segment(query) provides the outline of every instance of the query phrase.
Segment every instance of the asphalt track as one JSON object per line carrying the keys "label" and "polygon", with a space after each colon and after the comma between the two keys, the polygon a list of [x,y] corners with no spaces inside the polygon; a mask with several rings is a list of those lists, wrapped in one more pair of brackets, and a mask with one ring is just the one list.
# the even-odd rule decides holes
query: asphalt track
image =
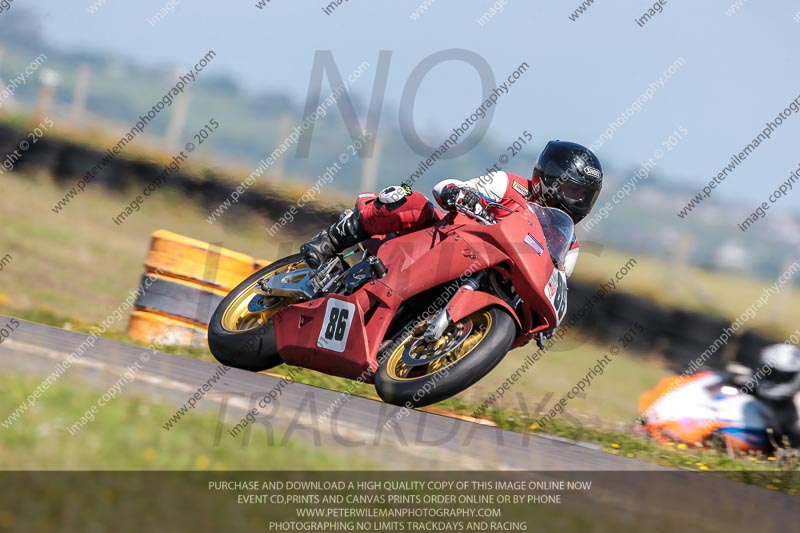
{"label": "asphalt track", "polygon": [[[411,410],[387,429],[385,423],[397,415],[400,408],[374,400],[351,396],[343,398],[340,393],[295,382],[282,385],[277,401],[260,410],[256,423],[248,426],[252,443],[278,444],[288,435],[332,450],[341,449],[391,458],[387,469],[487,470],[614,471],[662,470],[658,466],[605,453],[592,446],[539,436],[521,434],[440,415]],[[87,335],[21,321],[20,326],[0,347],[0,373],[22,372],[45,378],[80,345]],[[161,352],[151,353],[150,359],[120,394],[142,394],[178,408],[218,371],[218,365]],[[231,437],[228,432],[266,395],[278,388],[281,378],[230,368],[197,405],[197,409],[218,412],[220,421],[216,434],[209,436],[209,445]],[[86,383],[101,392],[112,386],[147,349],[122,343],[98,339],[64,374],[64,379]],[[338,400],[342,405],[328,419],[319,416]],[[165,420],[142,422],[162,425]]]}
{"label": "asphalt track", "polygon": [[[320,414],[342,397],[339,393],[290,381],[283,386],[277,400],[245,430],[245,442],[267,449],[291,438],[321,448],[345,461],[355,454],[372,462],[382,471],[519,471],[547,479],[595,479],[595,488],[572,507],[564,507],[563,512],[585,513],[593,519],[612,515],[643,530],[680,530],[688,521],[698,531],[741,531],[755,526],[761,531],[788,531],[797,518],[797,497],[696,473],[671,470],[659,466],[609,454],[590,446],[537,435],[524,435],[481,424],[418,411],[410,411],[390,430],[383,425],[401,409],[373,400],[351,396],[331,418],[320,420]],[[0,372],[17,375],[25,374],[44,379],[86,339],[86,335],[22,321],[19,327],[0,346]],[[146,396],[177,409],[219,370],[219,365],[161,352],[152,352],[149,360],[120,394]],[[234,439],[228,433],[261,398],[279,386],[280,377],[229,369],[197,405],[197,410],[219,413],[216,434],[204,436],[212,447],[223,439]],[[60,378],[104,391],[113,385],[148,349],[99,339]],[[142,417],[141,423],[163,432],[164,421]],[[4,406],[3,419],[17,406]]]}

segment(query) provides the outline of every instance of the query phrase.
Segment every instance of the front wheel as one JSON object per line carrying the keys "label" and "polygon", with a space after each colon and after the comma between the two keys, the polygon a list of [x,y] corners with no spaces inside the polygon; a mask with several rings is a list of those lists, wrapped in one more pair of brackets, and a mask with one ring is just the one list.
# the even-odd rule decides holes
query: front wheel
{"label": "front wheel", "polygon": [[473,385],[495,367],[507,353],[516,335],[515,322],[506,311],[493,307],[480,310],[449,326],[442,337],[434,343],[428,343],[418,336],[421,328],[406,327],[384,350],[375,380],[375,386],[379,396],[387,403],[409,407],[418,407],[433,404],[455,395]]}
{"label": "front wheel", "polygon": [[[263,279],[305,268],[305,263],[301,254],[296,254],[274,262],[250,276],[230,292],[220,303],[211,318],[208,329],[208,346],[215,358],[221,363],[235,368],[257,372],[280,365],[283,361],[278,353],[272,318],[278,311],[300,300],[283,297],[269,297],[259,290],[258,282]],[[250,302],[255,298],[264,298],[254,313],[251,309]]]}

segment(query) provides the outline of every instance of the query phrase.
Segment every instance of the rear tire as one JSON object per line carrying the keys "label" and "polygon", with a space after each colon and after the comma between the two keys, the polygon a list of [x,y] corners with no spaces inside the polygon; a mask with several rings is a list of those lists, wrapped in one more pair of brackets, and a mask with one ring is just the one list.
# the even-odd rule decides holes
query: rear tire
{"label": "rear tire", "polygon": [[240,295],[249,289],[257,281],[274,271],[291,264],[304,261],[301,254],[295,254],[274,262],[250,276],[233,289],[220,303],[212,315],[208,329],[208,343],[210,351],[219,362],[228,366],[244,370],[257,372],[277,366],[284,363],[278,352],[273,325],[271,319],[252,328],[234,331],[223,326],[223,318],[227,309],[235,304]]}
{"label": "rear tire", "polygon": [[410,407],[420,407],[436,403],[453,396],[473,385],[491,371],[503,358],[509,350],[516,335],[516,324],[510,315],[500,308],[492,307],[472,314],[468,318],[485,313],[490,317],[488,330],[483,338],[465,354],[454,362],[435,372],[418,378],[398,378],[389,367],[397,362],[394,352],[382,358],[375,379],[375,386],[378,394],[385,402],[396,405]]}

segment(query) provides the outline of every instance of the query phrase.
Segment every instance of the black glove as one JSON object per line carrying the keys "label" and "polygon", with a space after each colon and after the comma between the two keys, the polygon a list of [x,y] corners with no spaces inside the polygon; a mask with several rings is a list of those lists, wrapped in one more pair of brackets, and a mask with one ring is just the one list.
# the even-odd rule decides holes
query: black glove
{"label": "black glove", "polygon": [[475,205],[481,205],[481,200],[479,194],[475,191],[466,187],[459,187],[451,184],[445,187],[439,195],[445,208],[449,210],[455,210],[456,205],[461,205],[468,208],[471,211],[476,211]]}

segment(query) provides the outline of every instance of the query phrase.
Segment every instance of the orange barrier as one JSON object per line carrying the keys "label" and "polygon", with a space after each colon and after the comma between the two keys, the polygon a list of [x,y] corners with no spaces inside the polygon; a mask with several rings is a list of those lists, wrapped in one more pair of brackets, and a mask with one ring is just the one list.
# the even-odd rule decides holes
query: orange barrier
{"label": "orange barrier", "polygon": [[145,259],[145,267],[150,273],[161,267],[161,272],[169,276],[192,281],[196,283],[229,291],[253,272],[255,261],[253,257],[192,238],[183,236],[164,230],[157,230],[152,235],[150,250]]}
{"label": "orange barrier", "polygon": [[144,262],[145,274],[157,272],[154,279],[136,300],[128,328],[128,336],[149,344],[157,341],[166,345],[206,347],[207,325],[214,310],[225,295],[248,276],[270,264],[270,260],[257,260],[250,256],[206,242],[164,230],[158,230],[152,233],[150,247]]}
{"label": "orange barrier", "polygon": [[176,345],[202,348],[206,347],[207,332],[204,327],[192,324],[176,319],[158,314],[153,312],[136,310],[131,315],[127,332],[130,337],[148,344],[158,342],[164,345]]}

